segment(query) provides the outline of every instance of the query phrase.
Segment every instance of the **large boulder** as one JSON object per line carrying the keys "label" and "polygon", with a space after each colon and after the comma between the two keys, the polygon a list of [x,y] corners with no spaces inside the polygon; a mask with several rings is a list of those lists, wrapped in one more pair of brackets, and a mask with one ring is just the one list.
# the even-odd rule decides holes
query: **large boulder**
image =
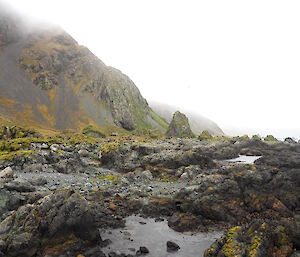
{"label": "large boulder", "polygon": [[89,207],[87,201],[77,193],[71,190],[61,190],[56,192],[41,199],[35,204],[27,204],[21,207],[0,223],[0,251],[6,256],[14,257],[21,256],[27,257],[51,254],[59,254],[63,253],[76,245],[80,245],[81,242],[87,242],[91,244],[95,243],[100,240],[99,232],[93,221],[93,217]]}
{"label": "large boulder", "polygon": [[194,135],[190,127],[190,125],[187,117],[182,113],[178,111],[176,111],[173,116],[173,118],[168,128],[166,136],[168,137],[187,138],[194,137]]}

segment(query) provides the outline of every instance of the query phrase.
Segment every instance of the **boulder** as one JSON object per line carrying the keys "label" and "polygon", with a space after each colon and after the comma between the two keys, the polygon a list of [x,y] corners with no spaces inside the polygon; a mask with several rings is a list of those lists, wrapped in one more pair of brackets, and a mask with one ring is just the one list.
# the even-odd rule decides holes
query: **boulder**
{"label": "boulder", "polygon": [[172,241],[167,241],[167,251],[170,252],[178,251],[180,248],[180,246],[174,242]]}
{"label": "boulder", "polygon": [[[2,247],[0,250],[7,256],[15,257],[19,256],[30,257],[47,253],[55,251],[62,254],[74,245],[80,245],[80,241],[85,241],[91,244],[96,243],[101,239],[97,227],[94,223],[92,214],[86,200],[77,193],[71,190],[61,190],[53,193],[41,199],[35,204],[26,204],[13,213],[0,223],[0,240]],[[65,246],[60,248],[59,245]]]}
{"label": "boulder", "polygon": [[16,179],[10,182],[5,184],[4,187],[11,191],[26,192],[31,192],[35,191],[35,188],[31,183],[24,179],[20,178],[16,178]]}

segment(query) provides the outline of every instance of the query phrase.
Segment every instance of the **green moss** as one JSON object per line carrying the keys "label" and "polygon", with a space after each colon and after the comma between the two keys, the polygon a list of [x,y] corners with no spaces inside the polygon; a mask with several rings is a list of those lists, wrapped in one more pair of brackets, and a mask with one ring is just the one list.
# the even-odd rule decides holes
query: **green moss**
{"label": "green moss", "polygon": [[267,135],[264,139],[264,141],[272,143],[278,142],[278,140],[272,135]]}
{"label": "green moss", "polygon": [[15,157],[22,156],[26,158],[27,158],[34,153],[36,152],[32,150],[19,150],[17,151],[11,152],[5,151],[1,151],[0,154],[0,160],[13,160]]}
{"label": "green moss", "polygon": [[257,141],[261,141],[261,137],[258,135],[253,135],[251,139]]}
{"label": "green moss", "polygon": [[106,154],[110,152],[111,151],[118,151],[119,147],[119,141],[117,140],[115,141],[101,144],[100,149],[101,149],[101,153],[104,154]]}
{"label": "green moss", "polygon": [[32,136],[36,136],[37,134],[37,132],[31,129],[28,129],[21,127],[13,125],[8,125],[6,126],[2,126],[0,129],[0,139],[5,140],[19,138],[27,137]]}
{"label": "green moss", "polygon": [[97,138],[92,137],[81,134],[72,134],[69,138],[64,140],[64,144],[65,143],[68,145],[74,145],[79,144],[85,142],[85,143],[94,144],[98,142],[97,139]]}
{"label": "green moss", "polygon": [[210,140],[214,138],[213,137],[207,130],[206,130],[202,131],[203,132],[199,135],[198,139],[202,141],[206,140]]}
{"label": "green moss", "polygon": [[85,135],[93,137],[97,137],[104,138],[105,136],[105,134],[99,129],[92,125],[88,125],[90,126],[85,127],[82,132]]}
{"label": "green moss", "polygon": [[117,182],[119,179],[117,176],[110,174],[106,175],[100,175],[97,177],[101,180],[105,180],[108,181]]}
{"label": "green moss", "polygon": [[241,228],[240,226],[237,226],[230,229],[227,234],[227,240],[222,249],[222,251],[226,257],[232,257],[239,256],[241,253],[240,245],[237,241],[236,238],[238,233],[240,232]]}
{"label": "green moss", "polygon": [[251,239],[251,244],[249,245],[247,251],[248,249],[248,255],[249,257],[253,257],[257,256],[258,250],[262,243],[261,242],[261,237],[257,236],[259,235],[254,235]]}
{"label": "green moss", "polygon": [[161,181],[164,182],[171,183],[172,182],[176,182],[177,180],[177,178],[168,176],[164,174],[163,176],[162,174]]}

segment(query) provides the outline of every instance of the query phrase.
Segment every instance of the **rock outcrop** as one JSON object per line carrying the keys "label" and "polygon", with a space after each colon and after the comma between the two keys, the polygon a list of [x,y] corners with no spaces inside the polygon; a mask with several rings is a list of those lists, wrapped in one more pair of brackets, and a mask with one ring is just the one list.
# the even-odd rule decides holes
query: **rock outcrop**
{"label": "rock outcrop", "polygon": [[173,116],[173,118],[168,128],[167,133],[166,132],[167,137],[187,138],[195,137],[190,127],[188,119],[184,114],[179,112],[180,111],[176,111]]}

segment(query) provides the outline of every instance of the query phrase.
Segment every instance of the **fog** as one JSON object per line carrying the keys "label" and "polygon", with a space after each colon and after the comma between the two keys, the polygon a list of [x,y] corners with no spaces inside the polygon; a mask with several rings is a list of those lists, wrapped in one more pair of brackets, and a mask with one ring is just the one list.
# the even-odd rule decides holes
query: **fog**
{"label": "fog", "polygon": [[85,45],[104,62],[121,70],[133,80],[145,98],[163,102],[202,114],[214,121],[228,134],[273,134],[279,137],[292,136],[300,138],[300,120],[298,116],[299,104],[300,36],[299,32],[300,22],[300,1],[222,1],[187,1],[166,0],[162,1],[120,0],[95,1],[91,0],[59,0],[10,0],[9,3],[27,16],[34,17],[43,27],[45,21],[57,24],[66,30],[81,44]]}

